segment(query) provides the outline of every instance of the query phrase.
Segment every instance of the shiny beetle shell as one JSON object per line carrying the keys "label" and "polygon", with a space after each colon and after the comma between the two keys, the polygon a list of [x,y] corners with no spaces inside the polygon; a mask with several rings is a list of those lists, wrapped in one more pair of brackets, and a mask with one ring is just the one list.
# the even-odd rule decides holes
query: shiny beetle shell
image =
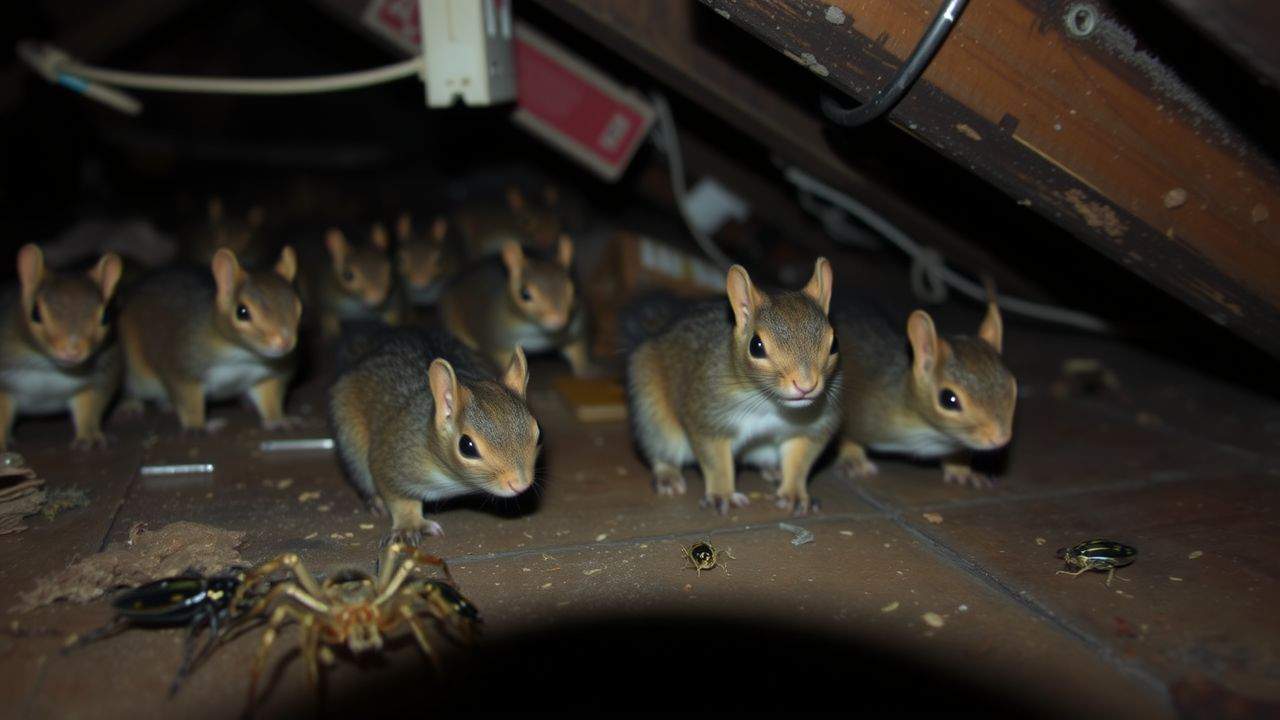
{"label": "shiny beetle shell", "polygon": [[236,578],[224,577],[218,578],[174,577],[155,581],[127,591],[113,600],[112,605],[120,615],[137,624],[152,625],[186,624],[203,611],[219,612],[227,608],[239,582]]}
{"label": "shiny beetle shell", "polygon": [[432,579],[425,581],[424,585],[439,595],[442,600],[447,604],[451,611],[463,618],[475,622],[482,622],[477,609],[452,585],[444,581]]}
{"label": "shiny beetle shell", "polygon": [[1083,569],[1107,570],[1125,566],[1131,564],[1138,552],[1136,548],[1114,541],[1103,539],[1093,539],[1058,551],[1058,555],[1070,566]]}
{"label": "shiny beetle shell", "polygon": [[691,547],[688,552],[690,558],[696,566],[702,569],[711,569],[716,564],[716,554],[715,550],[711,544],[707,542],[698,542]]}

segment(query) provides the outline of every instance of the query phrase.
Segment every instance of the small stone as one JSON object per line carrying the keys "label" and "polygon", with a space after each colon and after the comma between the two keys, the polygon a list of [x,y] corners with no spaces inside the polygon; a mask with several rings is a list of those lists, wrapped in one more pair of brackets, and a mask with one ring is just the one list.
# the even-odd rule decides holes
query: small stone
{"label": "small stone", "polygon": [[945,626],[945,621],[942,616],[934,612],[926,612],[921,616],[926,624],[933,628],[941,628]]}
{"label": "small stone", "polygon": [[828,6],[825,12],[825,19],[829,22],[836,25],[840,25],[845,22],[846,16],[844,12],[841,8],[834,6]]}
{"label": "small stone", "polygon": [[1185,204],[1188,196],[1186,190],[1180,187],[1176,187],[1169,190],[1163,197],[1163,204],[1168,209],[1172,209],[1177,208]]}
{"label": "small stone", "polygon": [[599,533],[595,538],[595,542],[600,542],[606,540],[608,536],[607,533]]}

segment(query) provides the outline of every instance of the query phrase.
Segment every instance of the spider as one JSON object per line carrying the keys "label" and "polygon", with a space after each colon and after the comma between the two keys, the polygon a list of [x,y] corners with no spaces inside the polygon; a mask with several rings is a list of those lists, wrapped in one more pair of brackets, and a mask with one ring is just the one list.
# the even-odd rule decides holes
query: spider
{"label": "spider", "polygon": [[[329,645],[344,645],[354,654],[381,651],[384,636],[403,624],[408,626],[427,659],[439,665],[421,622],[428,617],[453,632],[453,639],[471,642],[480,621],[478,611],[454,588],[444,560],[397,542],[387,546],[376,580],[362,570],[343,570],[318,583],[296,554],[286,554],[247,571],[231,606],[238,607],[244,593],[280,570],[288,571],[293,577],[273,584],[270,589],[236,620],[243,622],[270,613],[268,626],[263,635],[252,667],[248,696],[249,708],[255,703],[258,681],[268,653],[282,626],[292,619],[302,625],[301,652],[307,663],[309,681],[318,686],[319,662],[332,666],[335,657]],[[440,566],[449,581],[413,576],[422,565]]]}

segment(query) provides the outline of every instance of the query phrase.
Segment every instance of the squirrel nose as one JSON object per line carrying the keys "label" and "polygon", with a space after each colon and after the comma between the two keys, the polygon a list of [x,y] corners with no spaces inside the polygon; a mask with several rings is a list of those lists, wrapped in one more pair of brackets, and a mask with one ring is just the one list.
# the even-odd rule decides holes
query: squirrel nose
{"label": "squirrel nose", "polygon": [[810,385],[806,388],[801,386],[797,380],[793,380],[793,385],[802,397],[806,396],[814,390],[817,386],[817,381],[812,381]]}

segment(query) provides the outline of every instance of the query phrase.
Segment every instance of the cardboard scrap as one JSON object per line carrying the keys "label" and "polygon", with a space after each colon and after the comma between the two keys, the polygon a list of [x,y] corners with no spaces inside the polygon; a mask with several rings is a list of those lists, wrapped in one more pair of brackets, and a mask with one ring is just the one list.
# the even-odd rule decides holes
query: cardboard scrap
{"label": "cardboard scrap", "polygon": [[35,476],[35,472],[31,468],[6,465],[0,467],[0,535],[19,532],[27,528],[22,522],[23,518],[38,513],[46,502],[45,481]]}
{"label": "cardboard scrap", "polygon": [[93,600],[116,588],[142,584],[160,578],[180,575],[189,571],[208,575],[223,571],[242,562],[238,549],[246,535],[245,531],[232,531],[198,523],[179,521],[152,532],[139,522],[130,528],[128,541],[111,545],[107,550],[74,562],[64,569],[38,579],[32,591],[21,593],[19,605],[10,608],[10,612],[21,613],[61,600],[82,603]]}

